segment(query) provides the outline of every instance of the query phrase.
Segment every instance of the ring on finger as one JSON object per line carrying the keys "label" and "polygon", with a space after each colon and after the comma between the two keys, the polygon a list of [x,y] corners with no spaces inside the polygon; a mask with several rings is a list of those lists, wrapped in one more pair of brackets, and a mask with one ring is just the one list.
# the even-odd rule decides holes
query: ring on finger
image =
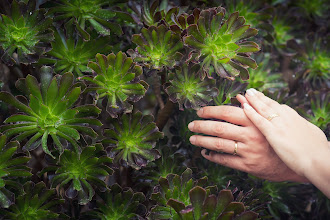
{"label": "ring on finger", "polygon": [[277,114],[272,114],[268,116],[267,119],[269,121],[271,121],[273,118],[278,117],[280,116]]}
{"label": "ring on finger", "polygon": [[233,155],[237,155],[238,146],[238,142],[236,140],[235,142],[235,146],[234,150]]}

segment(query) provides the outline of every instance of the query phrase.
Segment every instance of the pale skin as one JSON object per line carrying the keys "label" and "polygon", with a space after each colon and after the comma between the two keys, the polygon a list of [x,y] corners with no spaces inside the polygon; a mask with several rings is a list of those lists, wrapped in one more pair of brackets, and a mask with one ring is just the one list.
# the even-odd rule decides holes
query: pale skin
{"label": "pale skin", "polygon": [[[316,126],[310,123],[299,115],[296,111],[286,105],[282,105],[275,101],[265,96],[260,92],[250,88],[244,96],[238,94],[237,98],[244,108],[229,106],[209,106],[201,108],[197,113],[199,117],[207,119],[220,119],[227,122],[198,120],[192,122],[187,126],[191,131],[205,134],[210,136],[193,135],[190,139],[192,144],[212,150],[209,155],[205,154],[206,150],[202,150],[202,155],[207,159],[216,163],[246,172],[261,178],[273,181],[283,181],[310,182],[320,189],[327,197],[330,197],[330,146],[324,133]],[[273,118],[270,121],[266,118],[273,114],[279,115]],[[235,146],[235,140],[237,143],[237,155],[233,155]],[[223,152],[228,154],[216,153],[218,152]]]}

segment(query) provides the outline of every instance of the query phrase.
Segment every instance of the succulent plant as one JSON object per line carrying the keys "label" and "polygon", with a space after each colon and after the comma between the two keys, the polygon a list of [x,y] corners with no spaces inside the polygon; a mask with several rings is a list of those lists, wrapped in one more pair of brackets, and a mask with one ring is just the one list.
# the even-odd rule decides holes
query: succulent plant
{"label": "succulent plant", "polygon": [[119,18],[132,21],[132,18],[126,13],[116,9],[111,10],[108,8],[117,5],[115,4],[126,2],[125,0],[73,0],[69,1],[65,0],[55,0],[57,1],[47,2],[43,7],[49,8],[48,15],[55,15],[55,21],[62,20],[66,21],[66,26],[73,26],[75,25],[80,34],[88,41],[90,37],[86,26],[88,24],[96,30],[99,34],[104,35],[110,35],[110,31],[117,35],[121,35],[122,31],[121,27],[118,23],[109,21],[119,17]]}
{"label": "succulent plant", "polygon": [[204,70],[203,73],[211,77],[210,66],[213,66],[215,72],[222,77],[223,77],[233,80],[235,76],[239,75],[243,80],[247,80],[249,77],[247,67],[256,68],[257,66],[256,62],[249,56],[250,53],[260,51],[259,46],[254,42],[244,40],[256,35],[258,31],[248,25],[244,25],[245,19],[240,16],[238,12],[231,14],[227,20],[223,21],[225,14],[225,9],[221,7],[204,10],[201,12],[197,24],[190,25],[187,30],[187,35],[184,39],[185,44],[193,49],[189,56],[189,60],[200,62]]}
{"label": "succulent plant", "polygon": [[196,24],[199,18],[200,14],[200,9],[196,8],[192,11],[192,14],[184,13],[179,14],[175,14],[172,19],[174,23],[174,24],[170,26],[170,29],[175,32],[178,33],[179,33],[183,36],[186,35],[187,31],[186,31],[189,26],[189,25]]}
{"label": "succulent plant", "polygon": [[102,199],[102,202],[97,202],[95,209],[86,213],[82,219],[89,219],[114,220],[138,219],[142,219],[141,215],[144,215],[146,211],[146,207],[142,204],[146,199],[143,193],[141,192],[134,193],[131,188],[123,190],[118,184],[115,184],[107,191],[99,194]]}
{"label": "succulent plant", "polygon": [[91,72],[91,69],[87,67],[88,62],[94,60],[97,53],[105,53],[109,51],[111,47],[107,45],[109,39],[106,37],[101,37],[89,41],[85,41],[81,38],[79,36],[75,37],[71,35],[67,34],[66,35],[59,30],[57,30],[54,35],[56,37],[52,43],[52,50],[47,53],[45,57],[42,57],[39,61],[40,64],[49,65],[54,65],[55,72],[59,73],[71,72],[78,76],[82,76],[86,72]]}
{"label": "succulent plant", "polygon": [[288,22],[281,16],[275,16],[272,21],[272,24],[274,28],[273,36],[274,38],[274,44],[279,47],[284,47],[287,41],[294,38],[295,37],[291,34],[292,28],[292,27],[288,25]]}
{"label": "succulent plant", "polygon": [[154,189],[155,193],[152,194],[151,199],[157,201],[157,205],[152,208],[149,217],[153,219],[215,219],[220,219],[235,218],[239,219],[241,218],[256,219],[258,215],[254,212],[245,210],[244,204],[240,202],[234,202],[234,198],[230,190],[221,190],[217,196],[212,194],[217,192],[216,187],[209,187],[203,188],[199,185],[205,184],[206,178],[200,179],[199,182],[194,182],[192,178],[192,173],[190,169],[188,169],[180,176],[171,174],[164,178],[160,177],[159,182],[160,186]]}
{"label": "succulent plant", "polygon": [[147,165],[148,161],[152,161],[159,157],[159,152],[154,149],[156,142],[159,138],[163,138],[163,133],[158,131],[158,129],[154,122],[153,123],[154,119],[152,115],[147,115],[143,116],[141,112],[137,112],[133,114],[123,114],[120,118],[111,120],[110,129],[105,129],[104,134],[105,138],[102,143],[109,145],[110,156],[115,159],[114,160],[115,163],[123,165],[128,165],[136,169],[140,169],[142,167]]}
{"label": "succulent plant", "polygon": [[84,133],[93,137],[97,135],[95,131],[85,124],[96,125],[102,125],[100,121],[90,116],[97,116],[101,111],[93,105],[85,105],[73,107],[75,103],[78,99],[81,93],[81,87],[77,84],[73,84],[74,79],[72,73],[67,73],[61,76],[52,77],[51,69],[47,67],[42,67],[41,83],[39,84],[36,78],[30,75],[17,81],[16,86],[26,95],[15,98],[11,93],[5,92],[0,92],[0,100],[13,106],[23,113],[13,115],[6,119],[4,123],[11,123],[0,127],[0,131],[4,133],[8,138],[15,136],[14,140],[21,141],[30,137],[22,149],[31,150],[37,148],[41,144],[44,152],[54,157],[48,147],[48,136],[51,136],[56,147],[61,153],[64,148],[61,139],[67,140],[77,152],[79,148],[77,142],[80,138],[80,133]]}
{"label": "succulent plant", "polygon": [[128,53],[132,56],[135,61],[144,63],[142,64],[150,69],[154,69],[161,70],[165,67],[172,67],[181,60],[183,55],[179,52],[182,50],[183,46],[180,35],[172,31],[165,27],[165,25],[161,25],[157,27],[151,25],[148,29],[144,28],[141,30],[141,34],[134,34],[132,37],[132,42],[138,45],[134,52],[132,49],[128,50]]}
{"label": "succulent plant", "polygon": [[6,188],[6,185],[12,185],[13,183],[12,179],[18,177],[28,177],[32,176],[30,169],[25,164],[31,159],[25,155],[20,154],[16,153],[19,147],[19,143],[16,141],[14,141],[7,143],[6,140],[7,139],[5,135],[1,135],[0,138],[0,207],[7,208],[14,203],[14,194]]}
{"label": "succulent plant", "polygon": [[308,120],[312,123],[320,128],[320,129],[325,130],[328,125],[329,127],[330,121],[330,117],[329,113],[330,109],[330,94],[328,90],[323,90],[325,91],[319,91],[309,92],[310,102],[310,109],[309,111],[305,111],[303,107],[301,107],[297,109],[300,114],[301,114]]}
{"label": "succulent plant", "polygon": [[325,14],[329,9],[330,8],[329,4],[327,4],[325,0],[300,0],[296,2],[295,3],[299,9],[305,13],[309,18],[311,18],[315,16],[317,17],[321,17],[325,15]]}
{"label": "succulent plant", "polygon": [[45,11],[41,9],[39,10],[35,10],[31,7],[34,1],[30,1],[30,7],[28,7],[23,3],[19,3],[15,0],[13,0],[11,6],[11,14],[1,14],[0,19],[0,55],[3,61],[8,64],[21,63],[25,63],[27,64],[37,62],[39,56],[50,48],[49,42],[53,39],[53,34],[50,28],[52,22],[52,18],[44,18]]}
{"label": "succulent plant", "polygon": [[0,215],[4,217],[4,219],[16,220],[19,219],[30,219],[28,220],[37,219],[43,220],[50,219],[64,219],[68,216],[61,214],[56,213],[56,207],[65,201],[63,200],[57,199],[55,195],[55,189],[46,189],[45,183],[41,182],[35,184],[30,181],[24,184],[23,189],[20,195],[16,199],[15,204],[11,205],[8,209],[0,209]]}
{"label": "succulent plant", "polygon": [[125,53],[119,51],[116,55],[112,53],[107,56],[100,54],[95,55],[97,63],[91,62],[87,65],[96,73],[94,78],[88,76],[81,78],[93,84],[86,90],[92,91],[96,91],[97,94],[96,99],[102,99],[103,97],[107,97],[107,105],[106,110],[113,118],[118,117],[118,114],[132,112],[133,106],[129,103],[139,101],[144,95],[148,87],[148,84],[138,78],[142,73],[142,67],[135,64],[131,58],[127,57]]}
{"label": "succulent plant", "polygon": [[60,155],[58,163],[54,166],[47,167],[38,175],[42,175],[47,172],[49,177],[51,175],[51,186],[53,187],[66,188],[65,194],[67,198],[73,199],[77,197],[79,204],[84,205],[91,201],[95,193],[94,188],[98,187],[102,190],[106,189],[105,177],[112,174],[113,170],[108,166],[112,161],[106,154],[101,144],[96,144],[93,146],[84,147],[81,153],[66,150]]}
{"label": "succulent plant", "polygon": [[199,76],[201,70],[200,65],[196,64],[188,65],[185,62],[181,67],[177,67],[175,73],[169,74],[170,83],[165,89],[166,93],[169,95],[169,99],[174,103],[179,103],[179,109],[183,111],[183,107],[188,108],[198,109],[201,107],[207,105],[211,101],[213,97],[217,96],[218,91],[215,87],[215,79],[205,79],[201,80]]}
{"label": "succulent plant", "polygon": [[232,81],[228,79],[224,78],[217,80],[217,87],[219,91],[219,94],[213,99],[216,105],[221,105],[228,104],[230,103],[232,98],[233,98],[238,94],[245,91],[248,85],[248,83],[242,83],[238,81]]}
{"label": "succulent plant", "polygon": [[253,88],[257,89],[261,91],[267,89],[271,89],[282,88],[288,85],[284,82],[282,74],[280,73],[273,72],[276,67],[278,66],[274,61],[270,59],[270,55],[268,54],[263,54],[265,55],[260,55],[256,57],[256,61],[258,62],[259,66],[253,73],[248,81],[248,87],[246,88]]}

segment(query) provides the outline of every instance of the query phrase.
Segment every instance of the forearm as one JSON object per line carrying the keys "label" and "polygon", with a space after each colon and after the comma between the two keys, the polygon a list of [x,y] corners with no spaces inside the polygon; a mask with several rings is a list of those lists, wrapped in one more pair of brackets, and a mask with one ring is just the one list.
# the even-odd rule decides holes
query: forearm
{"label": "forearm", "polygon": [[307,164],[307,166],[305,172],[305,177],[309,179],[311,182],[313,184],[319,189],[329,198],[330,198],[330,159],[329,161],[330,155],[330,142],[328,142],[328,147],[324,148],[320,148],[320,150],[316,153],[311,156],[310,160]]}

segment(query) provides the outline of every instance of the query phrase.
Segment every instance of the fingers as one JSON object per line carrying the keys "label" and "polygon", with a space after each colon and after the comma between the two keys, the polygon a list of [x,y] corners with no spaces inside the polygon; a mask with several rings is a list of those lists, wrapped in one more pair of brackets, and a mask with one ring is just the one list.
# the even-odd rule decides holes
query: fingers
{"label": "fingers", "polygon": [[[194,135],[190,137],[190,142],[194,145],[201,147],[207,148],[207,149],[219,152],[224,152],[229,154],[233,154],[234,153],[235,145],[235,141],[221,138],[216,137],[202,136],[198,135]],[[240,152],[243,152],[241,148],[242,148],[243,143],[239,142],[240,144],[239,143]]]}
{"label": "fingers", "polygon": [[234,124],[241,125],[245,126],[250,124],[250,122],[245,115],[242,109],[237,107],[231,106],[206,106],[208,107],[204,107],[197,111],[197,115],[202,118],[208,118],[221,119]]}
{"label": "fingers", "polygon": [[248,103],[247,99],[242,95],[240,94],[239,93],[236,97],[237,99],[241,104],[242,107],[244,104],[244,103]]}
{"label": "fingers", "polygon": [[222,165],[243,171],[245,171],[245,167],[242,158],[237,156],[231,155],[222,154],[214,152],[210,152],[209,155],[205,155],[206,151],[205,149],[201,151],[202,156],[207,159],[218,164]]}
{"label": "fingers", "polygon": [[242,127],[228,123],[224,122],[214,121],[204,121],[196,120],[188,124],[188,127],[190,131],[198,133],[202,133],[208,135],[219,137],[227,139],[241,141],[241,142],[245,141],[246,134],[245,131],[244,127]]}
{"label": "fingers", "polygon": [[272,129],[272,123],[253,109],[249,104],[245,103],[244,102],[243,109],[244,111],[247,116],[252,122],[264,135],[265,136],[269,135]]}

